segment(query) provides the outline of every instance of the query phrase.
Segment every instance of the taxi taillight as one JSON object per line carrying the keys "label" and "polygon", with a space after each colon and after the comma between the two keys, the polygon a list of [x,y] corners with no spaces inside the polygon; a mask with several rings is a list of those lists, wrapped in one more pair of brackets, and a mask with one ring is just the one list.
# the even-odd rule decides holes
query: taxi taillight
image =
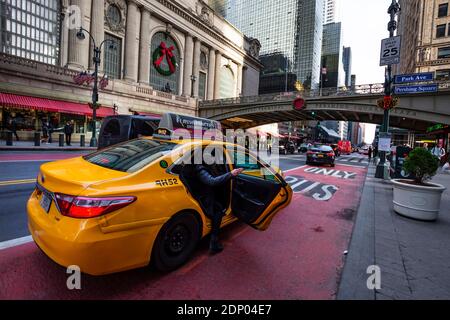
{"label": "taxi taillight", "polygon": [[132,203],[136,200],[136,197],[131,196],[111,197],[76,197],[68,195],[56,193],[55,196],[60,213],[65,216],[76,218],[92,218],[97,217],[124,207]]}

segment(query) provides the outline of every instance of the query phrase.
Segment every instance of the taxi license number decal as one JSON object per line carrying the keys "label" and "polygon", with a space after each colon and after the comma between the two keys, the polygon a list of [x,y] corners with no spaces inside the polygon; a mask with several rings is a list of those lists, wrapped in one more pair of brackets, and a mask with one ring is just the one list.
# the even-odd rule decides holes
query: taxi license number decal
{"label": "taxi license number decal", "polygon": [[178,185],[178,180],[176,179],[163,179],[159,180],[156,180],[155,184],[161,187],[174,185]]}

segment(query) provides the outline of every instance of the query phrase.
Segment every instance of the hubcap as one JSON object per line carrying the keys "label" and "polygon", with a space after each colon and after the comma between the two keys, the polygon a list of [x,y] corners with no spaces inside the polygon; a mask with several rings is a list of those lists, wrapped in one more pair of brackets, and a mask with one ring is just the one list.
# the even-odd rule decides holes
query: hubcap
{"label": "hubcap", "polygon": [[165,248],[168,254],[172,255],[176,255],[183,251],[189,242],[189,232],[187,228],[183,225],[180,224],[175,226],[170,230],[169,230],[165,239]]}

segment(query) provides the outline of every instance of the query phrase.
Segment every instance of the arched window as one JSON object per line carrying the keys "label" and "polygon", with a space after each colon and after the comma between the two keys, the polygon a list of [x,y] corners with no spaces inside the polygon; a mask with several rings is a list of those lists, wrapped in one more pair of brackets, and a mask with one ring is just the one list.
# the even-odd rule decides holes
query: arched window
{"label": "arched window", "polygon": [[221,68],[220,80],[219,91],[219,97],[222,99],[235,97],[235,85],[234,76],[233,72],[230,67],[226,66],[225,66]]}
{"label": "arched window", "polygon": [[60,31],[60,13],[61,7],[60,0],[33,1],[19,0],[1,0],[0,34],[0,52],[41,62],[55,65],[59,63]]}
{"label": "arched window", "polygon": [[162,91],[170,92],[175,94],[179,94],[178,90],[179,86],[180,70],[179,61],[180,63],[180,52],[176,43],[172,37],[163,32],[158,32],[152,37],[151,44],[150,84],[154,89]]}

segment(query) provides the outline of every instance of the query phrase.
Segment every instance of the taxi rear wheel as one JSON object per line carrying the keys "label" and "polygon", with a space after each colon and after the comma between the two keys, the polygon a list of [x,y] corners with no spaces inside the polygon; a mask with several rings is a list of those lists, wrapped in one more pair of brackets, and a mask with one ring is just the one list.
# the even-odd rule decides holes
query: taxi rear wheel
{"label": "taxi rear wheel", "polygon": [[200,238],[200,226],[198,221],[193,214],[183,214],[174,217],[167,222],[161,229],[158,235],[153,249],[152,260],[154,267],[160,271],[166,272],[178,268],[188,260],[195,248]]}

